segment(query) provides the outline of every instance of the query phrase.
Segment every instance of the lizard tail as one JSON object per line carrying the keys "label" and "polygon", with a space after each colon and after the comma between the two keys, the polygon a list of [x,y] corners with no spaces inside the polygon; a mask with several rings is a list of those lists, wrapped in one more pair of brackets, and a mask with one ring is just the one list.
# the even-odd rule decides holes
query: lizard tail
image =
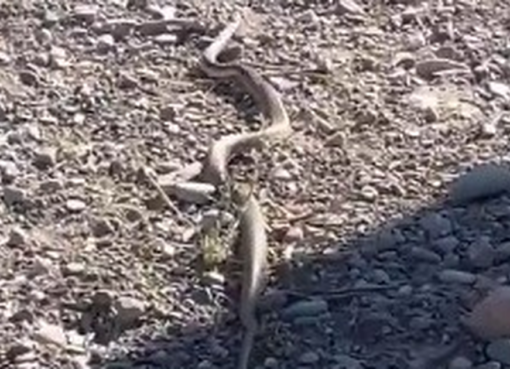
{"label": "lizard tail", "polygon": [[256,332],[255,329],[247,329],[244,334],[237,369],[248,369],[249,362]]}

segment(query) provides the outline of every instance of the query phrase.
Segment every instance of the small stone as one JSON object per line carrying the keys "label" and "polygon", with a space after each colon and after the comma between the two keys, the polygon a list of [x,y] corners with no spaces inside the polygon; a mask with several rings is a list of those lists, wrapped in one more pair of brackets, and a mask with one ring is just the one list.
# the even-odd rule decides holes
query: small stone
{"label": "small stone", "polygon": [[97,40],[97,51],[101,53],[106,53],[109,51],[114,50],[115,46],[115,41],[114,37],[110,34],[106,34],[99,36]]}
{"label": "small stone", "polygon": [[357,3],[353,0],[339,0],[337,3],[337,9],[336,9],[339,14],[360,15],[364,15],[365,13],[362,7]]}
{"label": "small stone", "polygon": [[74,14],[73,14],[75,19],[88,23],[93,23],[95,20],[96,16],[98,12],[98,8],[94,6],[84,5],[79,5],[74,8]]}
{"label": "small stone", "polygon": [[468,253],[469,260],[472,266],[479,268],[486,268],[491,267],[493,263],[496,256],[496,253],[490,242],[490,238],[483,236],[468,246]]}
{"label": "small stone", "polygon": [[54,167],[56,163],[57,150],[53,148],[44,148],[44,149],[36,153],[33,162],[34,166],[40,170],[43,170]]}
{"label": "small stone", "polygon": [[40,79],[38,75],[33,71],[32,70],[24,69],[19,72],[19,77],[21,82],[26,85],[28,86],[35,87],[39,85],[40,83]]}
{"label": "small stone", "polygon": [[203,282],[211,286],[219,286],[224,285],[225,281],[225,276],[222,274],[218,272],[212,271],[208,271],[203,274]]}
{"label": "small stone", "polygon": [[292,180],[293,178],[292,174],[287,170],[281,167],[277,168],[272,172],[273,179],[274,177],[276,180],[287,181]]}
{"label": "small stone", "polygon": [[116,231],[112,223],[107,219],[101,218],[97,218],[92,221],[91,227],[93,235],[98,238],[104,237],[108,235],[112,234]]}
{"label": "small stone", "polygon": [[439,280],[445,283],[456,284],[471,284],[475,283],[476,279],[476,275],[470,273],[457,270],[447,269],[440,272],[438,276]]}
{"label": "small stone", "polygon": [[165,242],[166,243],[163,243],[161,250],[164,257],[169,259],[174,257],[176,253],[176,247],[173,245],[169,243]]}
{"label": "small stone", "polygon": [[146,10],[149,13],[155,18],[158,19],[168,20],[173,19],[175,18],[177,9],[173,6],[165,6],[161,7],[157,5],[149,5]]}
{"label": "small stone", "polygon": [[457,179],[452,186],[450,192],[450,198],[452,202],[457,205],[463,205],[475,201],[490,197],[494,197],[506,191],[510,188],[510,170],[502,165],[492,164],[484,164],[474,168],[470,171]]}
{"label": "small stone", "polygon": [[474,307],[470,315],[465,319],[465,323],[474,334],[480,338],[485,339],[497,339],[510,336],[510,314],[507,313],[510,311],[510,287],[497,287]]}
{"label": "small stone", "polygon": [[410,254],[415,260],[434,264],[439,263],[442,261],[441,256],[434,252],[423,247],[418,247],[416,246],[411,248],[411,250]]}
{"label": "small stone", "polygon": [[363,186],[360,192],[361,198],[366,201],[372,202],[376,200],[378,198],[379,194],[376,188],[373,187],[368,185],[364,185],[366,186]]}
{"label": "small stone", "polygon": [[142,317],[145,312],[146,308],[145,303],[142,301],[132,297],[119,297],[115,303],[117,314],[117,319],[124,325],[129,326],[135,322]]}
{"label": "small stone", "polygon": [[13,186],[4,186],[3,191],[3,199],[5,203],[7,206],[11,206],[15,204],[21,204],[25,202],[26,200],[26,196],[25,192],[21,189]]}
{"label": "small stone", "polygon": [[315,352],[311,351],[307,352],[306,352],[301,355],[300,354],[299,361],[300,363],[308,365],[312,365],[316,363],[320,360],[320,356]]}
{"label": "small stone", "polygon": [[363,365],[357,360],[347,355],[338,354],[340,355],[334,355],[334,360],[336,363],[336,365],[332,367],[335,369],[362,369]]}
{"label": "small stone", "polygon": [[309,25],[315,26],[319,24],[320,23],[320,19],[315,12],[311,9],[308,9],[298,16],[298,21],[302,22]]}
{"label": "small stone", "polygon": [[216,368],[211,361],[207,360],[203,360],[197,365],[197,369],[214,369]]}
{"label": "small stone", "polygon": [[301,241],[304,237],[304,233],[302,227],[294,226],[288,229],[283,238],[283,242],[286,243],[293,243]]}
{"label": "small stone", "polygon": [[9,184],[13,182],[18,176],[20,172],[20,171],[15,163],[11,161],[8,161],[0,160],[0,173],[2,177],[2,183],[7,184]]}
{"label": "small stone", "polygon": [[501,369],[502,367],[501,363],[493,361],[492,361],[490,362],[489,362],[479,365],[476,366],[475,369]]}
{"label": "small stone", "polygon": [[409,52],[402,52],[396,54],[394,62],[394,65],[398,66],[402,66],[405,69],[410,69],[414,67],[416,61],[415,58],[414,54],[413,54]]}
{"label": "small stone", "polygon": [[62,272],[64,276],[72,276],[83,275],[86,269],[86,265],[82,263],[73,262],[65,264],[62,268]]}
{"label": "small stone", "polygon": [[100,290],[95,293],[92,297],[92,302],[95,307],[102,309],[107,309],[112,305],[113,301],[113,293],[109,291],[105,290]]}
{"label": "small stone", "polygon": [[391,278],[387,272],[382,269],[374,269],[372,277],[374,282],[378,284],[387,284],[391,282]]}
{"label": "small stone", "polygon": [[63,189],[63,184],[61,180],[57,179],[48,179],[48,180],[41,182],[39,188],[42,191],[48,193],[53,193]]}
{"label": "small stone", "polygon": [[34,344],[32,341],[26,340],[22,340],[24,341],[19,341],[15,342],[8,346],[8,347],[5,353],[6,359],[12,362],[12,361],[16,361],[19,356],[25,355],[32,351],[34,348]]}
{"label": "small stone", "polygon": [[299,317],[315,316],[320,315],[328,311],[328,305],[326,301],[321,299],[312,299],[314,300],[299,301],[291,305],[285,309],[282,313],[282,317],[285,319],[293,319]]}
{"label": "small stone", "polygon": [[510,98],[510,86],[504,83],[495,81],[490,81],[492,82],[488,82],[487,87],[490,92],[494,95],[502,98],[505,100],[509,100]]}
{"label": "small stone", "polygon": [[34,277],[36,276],[48,274],[55,269],[54,268],[52,261],[48,258],[36,257],[33,261],[31,268],[30,267],[29,273],[30,277]]}
{"label": "small stone", "polygon": [[53,36],[50,30],[46,29],[42,28],[44,29],[40,29],[36,34],[36,37],[39,43],[43,45],[48,45],[52,42]]}
{"label": "small stone", "polygon": [[65,333],[63,329],[60,325],[52,324],[48,323],[44,321],[39,321],[39,326],[35,332],[34,337],[39,343],[48,344],[52,344],[61,347],[65,347],[67,343],[67,339]]}
{"label": "small stone", "polygon": [[7,245],[13,247],[18,247],[27,245],[28,236],[26,232],[22,229],[18,227],[17,227],[10,229],[9,236],[7,241]]}
{"label": "small stone", "polygon": [[42,23],[43,27],[45,27],[49,28],[55,25],[59,22],[59,16],[56,12],[49,10],[45,10],[42,19]]}
{"label": "small stone", "polygon": [[104,25],[105,32],[111,35],[117,40],[122,40],[131,34],[134,28],[136,27],[137,23],[134,19],[126,19],[120,18],[122,19],[111,19],[106,21]]}
{"label": "small stone", "polygon": [[86,206],[86,204],[84,201],[76,199],[71,199],[66,201],[66,206],[67,210],[73,213],[77,213],[82,211],[85,210]]}
{"label": "small stone", "polygon": [[278,361],[276,358],[272,357],[266,357],[264,361],[264,367],[270,369],[277,369],[278,367]]}
{"label": "small stone", "polygon": [[497,340],[492,342],[487,345],[486,351],[486,355],[491,359],[501,363],[505,365],[510,365],[510,339],[503,339]]}
{"label": "small stone", "polygon": [[496,254],[495,259],[497,263],[502,262],[507,260],[510,259],[510,242],[504,242],[496,247]]}
{"label": "small stone", "polygon": [[154,37],[153,40],[155,44],[162,46],[168,45],[172,45],[176,44],[177,40],[178,40],[177,35],[173,34],[162,34]]}
{"label": "small stone", "polygon": [[32,323],[34,320],[34,314],[29,310],[25,308],[21,308],[21,309],[15,312],[9,317],[9,321],[15,323],[20,323],[25,322]]}
{"label": "small stone", "polygon": [[428,234],[431,239],[436,239],[443,236],[449,235],[452,231],[452,225],[450,220],[444,216],[434,212],[429,214],[421,219],[420,220],[420,225],[426,230]]}
{"label": "small stone", "polygon": [[436,108],[432,106],[427,106],[422,110],[423,116],[426,122],[431,123],[437,122],[439,119],[439,114]]}
{"label": "small stone", "polygon": [[489,122],[487,123],[483,123],[481,126],[481,133],[484,137],[488,137],[489,138],[495,136],[497,133],[498,132],[497,125],[492,123],[493,122]]}
{"label": "small stone", "polygon": [[137,28],[139,33],[143,36],[155,36],[161,34],[167,33],[168,32],[167,21],[165,20],[153,20],[149,21],[146,21],[141,23]]}
{"label": "small stone", "polygon": [[448,236],[438,239],[436,239],[433,244],[434,249],[444,255],[448,254],[453,252],[459,244],[460,243],[458,239],[456,237],[452,236]]}
{"label": "small stone", "polygon": [[64,68],[68,65],[67,60],[67,53],[65,49],[60,47],[54,46],[52,46],[49,53],[50,61],[51,65],[56,68]]}
{"label": "small stone", "polygon": [[8,54],[4,52],[0,52],[0,65],[5,66],[9,65],[11,62],[11,58]]}
{"label": "small stone", "polygon": [[463,356],[458,356],[451,360],[448,366],[448,369],[469,369],[473,368],[473,364],[472,361],[467,358]]}

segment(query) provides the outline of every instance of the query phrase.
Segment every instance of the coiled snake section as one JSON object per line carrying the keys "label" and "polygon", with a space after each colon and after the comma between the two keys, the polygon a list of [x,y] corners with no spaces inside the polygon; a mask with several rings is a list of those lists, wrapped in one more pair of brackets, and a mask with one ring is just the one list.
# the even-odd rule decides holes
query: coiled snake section
{"label": "coiled snake section", "polygon": [[[222,63],[218,61],[218,56],[224,49],[240,25],[242,18],[240,14],[235,16],[234,20],[225,27],[203,53],[200,62],[201,69],[211,78],[217,78],[234,79],[243,86],[253,99],[264,116],[264,126],[259,131],[228,135],[212,143],[210,147],[200,176],[203,181],[218,186],[229,182],[227,167],[230,159],[241,152],[253,148],[261,148],[267,142],[276,139],[281,139],[291,134],[291,128],[288,116],[278,93],[272,85],[252,68],[236,63]],[[255,313],[257,299],[264,285],[267,253],[267,238],[264,217],[258,202],[252,193],[248,194],[238,186],[229,186],[234,188],[234,192],[231,197],[240,211],[240,236],[243,261],[243,268],[242,287],[239,316],[245,330],[237,369],[247,369],[249,361],[250,354],[257,328]]]}

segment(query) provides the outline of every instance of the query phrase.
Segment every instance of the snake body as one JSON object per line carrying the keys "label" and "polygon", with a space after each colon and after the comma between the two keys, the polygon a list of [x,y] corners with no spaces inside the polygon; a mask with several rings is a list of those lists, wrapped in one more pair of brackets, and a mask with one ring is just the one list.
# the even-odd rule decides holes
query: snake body
{"label": "snake body", "polygon": [[[260,131],[228,135],[212,143],[205,161],[201,176],[202,180],[218,186],[228,181],[227,165],[231,157],[251,148],[261,148],[266,142],[276,138],[280,138],[292,132],[288,116],[278,93],[273,86],[253,69],[240,64],[230,63],[220,63],[217,59],[240,25],[241,17],[238,17],[224,28],[202,54],[199,67],[211,78],[233,78],[243,86],[251,96],[265,117],[265,126]],[[239,315],[245,330],[237,369],[244,369],[248,367],[250,355],[258,325],[255,315],[257,299],[264,285],[267,254],[267,238],[263,213],[256,199],[251,193],[247,195],[243,191],[239,191],[234,188],[232,199],[240,210],[240,246],[243,257],[243,269],[242,286]]]}

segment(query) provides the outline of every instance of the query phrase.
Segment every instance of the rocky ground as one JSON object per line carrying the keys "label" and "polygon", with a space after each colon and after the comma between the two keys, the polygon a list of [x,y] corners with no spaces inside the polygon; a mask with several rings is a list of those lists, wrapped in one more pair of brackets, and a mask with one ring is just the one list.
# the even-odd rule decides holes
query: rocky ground
{"label": "rocky ground", "polygon": [[[468,335],[458,322],[493,287],[507,284],[510,277],[510,198],[503,194],[481,202],[470,201],[484,191],[495,196],[510,186],[510,173],[493,167],[453,188],[453,202],[444,201],[454,178],[479,163],[508,161],[510,86],[510,3],[503,0],[334,0],[253,1],[238,41],[244,47],[240,58],[270,79],[282,94],[296,134],[288,141],[235,161],[233,171],[255,178],[270,228],[273,274],[264,300],[261,329],[254,352],[253,368],[412,368]],[[187,1],[95,0],[76,2],[53,0],[0,1],[0,170],[2,183],[0,265],[0,366],[7,368],[234,368],[242,332],[236,317],[236,305],[225,263],[232,254],[198,231],[217,220],[230,218],[217,202],[197,203],[174,189],[169,198],[177,208],[170,210],[149,179],[154,171],[160,184],[191,177],[211,141],[226,133],[257,128],[257,110],[236,86],[207,79],[195,67],[200,52],[226,23],[242,1]],[[510,340],[469,341],[444,364],[457,369],[510,367]],[[499,323],[510,326],[502,313]]]}

